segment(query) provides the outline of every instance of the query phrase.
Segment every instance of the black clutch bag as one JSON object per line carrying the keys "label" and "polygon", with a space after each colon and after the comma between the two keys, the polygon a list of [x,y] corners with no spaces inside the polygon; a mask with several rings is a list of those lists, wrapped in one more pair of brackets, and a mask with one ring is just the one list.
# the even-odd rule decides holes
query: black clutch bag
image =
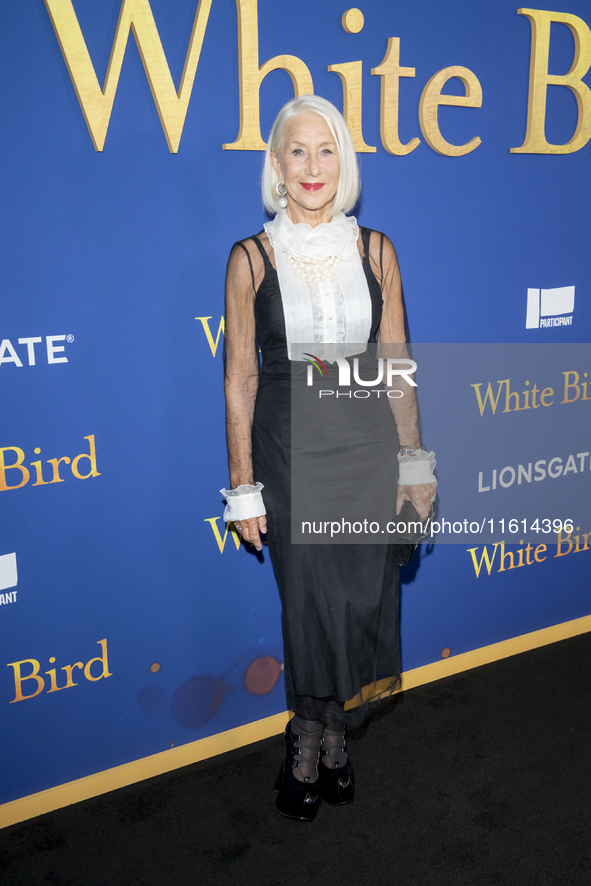
{"label": "black clutch bag", "polygon": [[396,518],[396,531],[392,536],[391,542],[394,547],[394,561],[399,566],[404,566],[411,562],[414,552],[420,540],[429,534],[433,513],[433,506],[426,521],[422,521],[411,501],[405,500],[400,513]]}

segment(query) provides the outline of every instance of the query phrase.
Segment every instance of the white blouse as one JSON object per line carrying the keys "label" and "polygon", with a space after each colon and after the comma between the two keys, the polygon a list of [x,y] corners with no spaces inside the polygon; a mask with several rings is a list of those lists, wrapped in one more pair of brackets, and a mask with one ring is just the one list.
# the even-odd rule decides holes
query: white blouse
{"label": "white blouse", "polygon": [[[307,223],[294,224],[282,209],[273,220],[264,226],[274,252],[285,318],[288,355],[290,360],[302,361],[306,347],[313,343],[343,343],[342,356],[349,356],[360,351],[351,345],[367,344],[371,328],[371,299],[357,244],[359,229],[355,217],[347,217],[340,211],[329,221],[313,228]],[[330,257],[335,258],[333,274],[326,279],[308,280],[296,272],[291,260],[309,268],[313,262],[322,262]]]}

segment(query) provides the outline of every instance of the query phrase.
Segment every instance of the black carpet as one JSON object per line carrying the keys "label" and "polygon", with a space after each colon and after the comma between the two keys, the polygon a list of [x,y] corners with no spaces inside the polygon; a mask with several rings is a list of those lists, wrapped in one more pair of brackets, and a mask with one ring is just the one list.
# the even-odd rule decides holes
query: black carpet
{"label": "black carpet", "polygon": [[362,886],[386,883],[395,886],[591,886],[591,634],[586,634],[416,689],[383,706],[364,732],[349,742],[355,768],[358,797],[352,805],[336,808],[323,805],[314,824],[285,820],[275,811],[272,787],[281,758],[281,738],[276,737],[0,831],[2,886],[197,886],[271,886],[280,885]]}

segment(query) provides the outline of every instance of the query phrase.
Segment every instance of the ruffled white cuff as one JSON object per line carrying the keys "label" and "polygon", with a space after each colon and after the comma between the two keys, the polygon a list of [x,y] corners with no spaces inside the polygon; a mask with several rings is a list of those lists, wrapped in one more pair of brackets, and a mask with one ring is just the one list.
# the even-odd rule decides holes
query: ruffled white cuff
{"label": "ruffled white cuff", "polygon": [[227,490],[222,488],[220,491],[227,501],[223,517],[225,522],[234,522],[245,519],[262,516],[266,514],[266,510],[262,498],[261,491],[264,487],[262,483],[257,482],[254,486],[250,485],[242,485],[233,490]]}
{"label": "ruffled white cuff", "polygon": [[431,483],[438,483],[433,473],[436,465],[435,454],[433,451],[429,452],[422,450],[416,450],[414,455],[398,453],[399,471],[398,485],[415,485]]}

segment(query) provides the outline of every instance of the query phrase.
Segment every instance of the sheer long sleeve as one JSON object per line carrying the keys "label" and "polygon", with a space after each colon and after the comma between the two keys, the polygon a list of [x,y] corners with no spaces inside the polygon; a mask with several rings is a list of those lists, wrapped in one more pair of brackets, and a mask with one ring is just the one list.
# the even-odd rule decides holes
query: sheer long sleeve
{"label": "sheer long sleeve", "polygon": [[[378,334],[378,355],[384,357],[409,358],[409,353],[406,342],[401,276],[396,252],[392,243],[385,235],[373,231],[369,243],[370,262],[374,273],[381,285],[383,302],[382,318]],[[399,399],[389,398],[396,423],[400,444],[404,448],[417,449],[421,446],[418,407],[416,389],[402,379],[399,386],[405,394]]]}
{"label": "sheer long sleeve", "polygon": [[244,244],[238,243],[233,248],[228,261],[225,291],[225,350],[224,385],[226,405],[226,428],[230,483],[233,490],[242,485],[254,483],[252,461],[252,427],[258,383],[259,369],[256,342],[254,306],[256,291],[256,272],[255,257]]}

